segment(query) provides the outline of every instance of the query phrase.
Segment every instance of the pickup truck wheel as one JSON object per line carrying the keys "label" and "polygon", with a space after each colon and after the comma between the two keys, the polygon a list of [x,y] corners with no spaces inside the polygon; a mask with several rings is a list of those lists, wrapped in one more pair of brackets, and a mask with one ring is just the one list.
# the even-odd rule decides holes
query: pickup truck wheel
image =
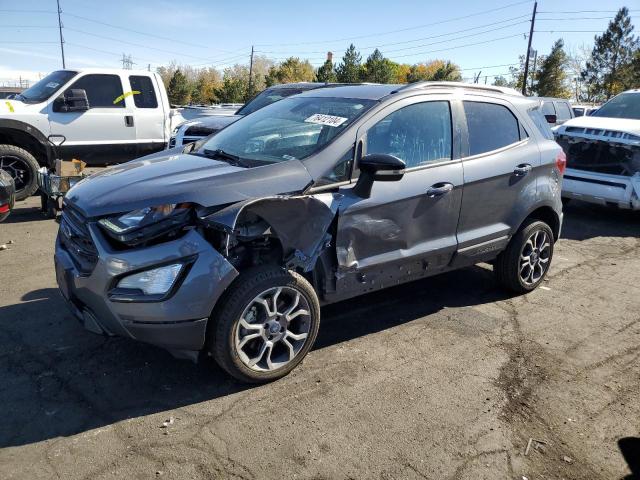
{"label": "pickup truck wheel", "polygon": [[39,167],[38,163],[34,157],[27,151],[21,148],[11,145],[0,145],[0,168],[8,172],[14,180],[16,190],[15,197],[16,200],[23,200],[32,195],[38,189],[37,180],[37,171]]}
{"label": "pickup truck wheel", "polygon": [[319,301],[313,287],[299,274],[279,267],[271,266],[254,268],[241,273],[221,300],[221,307],[215,310],[210,321],[216,322],[209,331],[208,347],[218,364],[227,372],[241,381],[252,383],[263,383],[283,377],[299,364],[314,344],[319,329],[320,317]]}
{"label": "pickup truck wheel", "polygon": [[552,260],[554,245],[554,237],[551,229],[546,223],[536,220],[531,220],[523,225],[519,231],[512,238],[506,250],[499,255],[494,266],[494,271],[500,284],[507,289],[517,293],[526,293],[538,287],[546,275]]}

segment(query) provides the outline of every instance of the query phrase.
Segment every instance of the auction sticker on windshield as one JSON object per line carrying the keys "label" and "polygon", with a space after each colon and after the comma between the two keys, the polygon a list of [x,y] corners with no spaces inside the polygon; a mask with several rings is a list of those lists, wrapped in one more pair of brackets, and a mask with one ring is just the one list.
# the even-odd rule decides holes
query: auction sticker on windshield
{"label": "auction sticker on windshield", "polygon": [[325,125],[333,127],[337,127],[343,124],[347,119],[346,117],[342,117],[323,114],[315,114],[305,119],[305,122],[310,123]]}

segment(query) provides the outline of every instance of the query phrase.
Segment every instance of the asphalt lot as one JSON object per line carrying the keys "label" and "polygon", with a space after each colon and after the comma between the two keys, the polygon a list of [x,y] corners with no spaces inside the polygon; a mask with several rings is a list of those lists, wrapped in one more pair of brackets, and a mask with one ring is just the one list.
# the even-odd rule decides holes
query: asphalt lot
{"label": "asphalt lot", "polygon": [[[325,308],[317,345],[300,367],[283,380],[251,388],[233,381],[209,361],[198,365],[176,360],[160,349],[122,339],[104,338],[87,332],[71,317],[56,289],[52,258],[56,223],[39,217],[37,197],[21,204],[0,228],[0,244],[15,241],[0,253],[0,477],[4,479],[74,478],[168,478],[463,479],[623,479],[640,469],[640,215],[576,203],[567,206],[562,240],[557,244],[551,272],[544,286],[527,296],[509,297],[496,287],[489,267],[475,267],[395,288]],[[174,422],[165,429],[161,424],[172,417]]]}

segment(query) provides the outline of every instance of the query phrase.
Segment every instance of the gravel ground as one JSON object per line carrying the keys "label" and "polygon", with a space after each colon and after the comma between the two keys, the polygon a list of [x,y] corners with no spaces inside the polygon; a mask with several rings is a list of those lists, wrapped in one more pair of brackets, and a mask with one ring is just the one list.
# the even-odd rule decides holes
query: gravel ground
{"label": "gravel ground", "polygon": [[15,241],[0,253],[0,476],[4,479],[200,478],[431,479],[623,479],[640,473],[640,215],[574,203],[566,208],[564,229],[548,279],[541,288],[527,296],[509,297],[496,287],[489,267],[473,267],[323,308],[323,322],[316,347],[300,367],[282,381],[252,388],[235,382],[209,361],[196,365],[175,359],[160,349],[122,339],[100,337],[87,332],[71,317],[56,289],[52,258],[56,224],[39,216],[34,198],[20,205],[0,228],[0,244]]}

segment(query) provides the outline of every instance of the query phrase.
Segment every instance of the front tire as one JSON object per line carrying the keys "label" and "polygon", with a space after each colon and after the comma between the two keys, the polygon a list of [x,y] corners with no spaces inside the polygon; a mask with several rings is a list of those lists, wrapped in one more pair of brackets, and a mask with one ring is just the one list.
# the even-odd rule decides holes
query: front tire
{"label": "front tire", "polygon": [[37,178],[38,163],[31,153],[21,148],[11,145],[0,145],[0,168],[8,172],[14,180],[16,190],[15,195],[15,200],[23,200],[29,197],[38,189]]}
{"label": "front tire", "polygon": [[512,238],[506,249],[497,258],[494,266],[494,270],[499,284],[510,291],[521,294],[532,291],[542,283],[547,273],[552,260],[554,245],[554,239],[552,229],[544,222],[533,219],[523,225],[519,231]]}
{"label": "front tire", "polygon": [[295,272],[274,266],[253,268],[241,273],[221,300],[220,307],[215,309],[210,321],[214,322],[209,331],[208,348],[218,364],[228,373],[241,381],[251,383],[265,383],[285,376],[300,363],[314,344],[320,324],[320,308],[317,296],[313,288],[305,278]]}

